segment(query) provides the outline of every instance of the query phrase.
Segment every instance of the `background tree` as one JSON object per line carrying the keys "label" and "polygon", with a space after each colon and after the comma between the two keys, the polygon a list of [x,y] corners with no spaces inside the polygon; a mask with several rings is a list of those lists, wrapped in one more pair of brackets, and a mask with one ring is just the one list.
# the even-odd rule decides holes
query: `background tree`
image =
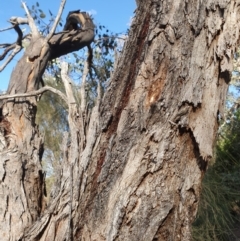
{"label": "background tree", "polygon": [[[55,176],[59,169],[59,160],[61,160],[61,144],[63,133],[69,130],[67,115],[67,107],[65,102],[57,95],[52,92],[46,92],[41,98],[40,102],[38,102],[36,121],[40,128],[41,133],[44,133],[44,145],[43,168],[47,175],[46,182],[47,192],[49,196],[49,191],[54,181]],[[92,71],[91,76],[88,76],[85,84],[81,82],[85,60],[86,52],[82,50],[79,54],[73,53],[72,59],[74,60],[69,62],[69,75],[72,76],[72,81],[74,96],[78,105],[81,105],[81,90],[84,89],[86,94],[86,101],[88,105],[88,108],[92,109],[97,97],[97,87],[99,82],[102,90],[105,91],[111,73],[113,69],[113,61],[116,50],[116,42],[117,36],[112,34],[110,38],[114,38],[114,46],[104,42],[102,42],[101,36],[95,40],[95,44],[92,45],[93,50]],[[64,92],[64,87],[60,73],[60,59],[51,64],[44,75],[44,83],[54,88]],[[102,50],[105,46],[109,51]]]}
{"label": "background tree", "polygon": [[[15,96],[3,105],[3,137],[12,137],[5,140],[8,145],[2,150],[1,187],[5,195],[0,201],[4,213],[0,227],[7,240],[13,239],[32,240],[154,240],[189,240],[191,236],[191,225],[196,214],[200,193],[201,181],[209,161],[213,154],[213,146],[218,125],[218,118],[223,112],[225,97],[232,67],[232,58],[239,36],[238,1],[205,1],[185,2],[148,0],[138,2],[138,8],[126,42],[110,82],[110,85],[102,99],[100,84],[98,84],[98,94],[94,107],[89,110],[85,104],[78,107],[71,89],[71,82],[67,74],[67,66],[64,62],[61,67],[61,73],[65,88],[65,94],[58,92],[68,105],[69,137],[64,135],[62,149],[62,168],[48,207],[44,211],[42,188],[43,181],[39,160],[42,156],[41,143],[35,124],[35,101],[22,99],[18,104]],[[55,28],[44,38],[32,38],[30,43],[12,75],[9,87],[9,94],[24,92],[28,95],[39,93],[45,89],[28,93],[37,88],[48,60],[77,49],[71,40],[76,39],[81,42],[87,32],[77,29],[74,33],[81,34],[82,38],[70,38],[71,30],[53,35]],[[91,20],[83,14],[80,23],[92,32]],[[13,203],[23,207],[16,215]],[[29,66],[22,76],[18,74],[24,65]],[[29,53],[33,45],[39,54]],[[86,99],[85,92],[81,92],[81,101]],[[14,177],[18,177],[15,185],[10,181]],[[65,45],[61,45],[61,40],[66,40]],[[78,48],[84,46],[76,42]],[[13,235],[9,230],[17,230]]]}

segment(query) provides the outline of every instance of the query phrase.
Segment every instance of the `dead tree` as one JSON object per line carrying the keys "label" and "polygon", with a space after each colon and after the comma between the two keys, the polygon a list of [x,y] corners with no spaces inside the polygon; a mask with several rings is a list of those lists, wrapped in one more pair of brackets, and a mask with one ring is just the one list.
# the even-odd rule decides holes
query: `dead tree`
{"label": "dead tree", "polygon": [[[239,15],[240,5],[238,0],[224,1],[220,0],[174,1],[138,0],[138,8],[122,53],[119,58],[108,89],[101,99],[100,87],[95,107],[90,112],[84,104],[80,109],[76,104],[71,91],[71,81],[67,75],[67,67],[63,62],[62,69],[62,78],[65,84],[66,92],[62,97],[68,102],[71,145],[67,145],[68,135],[63,138],[63,155],[62,170],[48,207],[44,208],[43,177],[40,164],[43,148],[42,140],[35,124],[36,101],[34,97],[25,97],[35,93],[48,60],[78,49],[89,44],[93,38],[93,26],[90,19],[83,15],[85,21],[80,20],[84,28],[55,34],[54,30],[45,38],[39,35],[29,13],[27,21],[32,29],[32,38],[29,46],[13,72],[7,94],[14,95],[3,104],[1,124],[1,137],[5,144],[1,150],[0,183],[1,224],[0,229],[4,240],[126,240],[190,240],[192,223],[196,214],[201,188],[201,181],[213,152],[213,147],[218,124],[218,119],[222,114],[232,66],[232,57],[239,40]],[[87,36],[83,45],[76,44]],[[72,27],[76,26],[74,21]]]}

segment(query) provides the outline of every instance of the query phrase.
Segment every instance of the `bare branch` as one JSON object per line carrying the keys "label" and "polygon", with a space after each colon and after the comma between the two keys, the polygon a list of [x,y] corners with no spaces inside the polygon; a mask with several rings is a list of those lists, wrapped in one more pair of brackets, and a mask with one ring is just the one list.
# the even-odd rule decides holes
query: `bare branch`
{"label": "bare branch", "polygon": [[66,96],[60,91],[52,87],[48,86],[44,86],[44,87],[40,89],[35,91],[31,91],[26,93],[22,93],[11,95],[0,95],[0,100],[7,99],[15,98],[26,97],[35,96],[40,95],[47,91],[51,91],[53,93],[57,94],[59,96],[68,104],[68,101]]}
{"label": "bare branch", "polygon": [[22,45],[22,41],[23,35],[22,31],[19,26],[18,24],[16,25],[14,25],[14,29],[18,34],[18,38],[16,42],[16,44],[21,46]]}
{"label": "bare branch", "polygon": [[5,48],[10,46],[11,45],[13,44],[6,43],[2,43],[4,44],[0,44],[0,48]]}
{"label": "bare branch", "polygon": [[0,72],[2,72],[2,71],[7,65],[14,57],[17,53],[21,51],[22,47],[23,46],[17,45],[16,45],[14,49],[7,59],[5,63],[0,67]]}
{"label": "bare branch", "polygon": [[86,94],[85,90],[86,82],[86,78],[89,72],[89,64],[87,60],[86,60],[84,64],[84,68],[82,78],[81,91],[80,89],[81,93],[81,110],[83,114],[85,112],[86,104]]}
{"label": "bare branch", "polygon": [[28,20],[27,18],[17,17],[14,16],[13,18],[12,16],[8,22],[13,23],[11,24],[15,24],[14,25],[3,29],[0,29],[0,32],[6,31],[11,29],[15,27],[13,26],[17,24],[19,25],[20,24],[28,24]]}
{"label": "bare branch", "polygon": [[82,47],[90,46],[91,43],[94,39],[95,32],[94,29],[94,24],[92,20],[89,16],[89,15],[83,12],[80,12],[80,10],[76,10],[78,11],[73,11],[69,12],[67,19],[67,23],[68,22],[72,23],[76,25],[76,23],[81,25],[81,28],[71,31],[70,32],[71,28],[68,29],[68,25],[66,24],[64,28],[64,30],[69,30],[65,32],[60,34],[58,33],[53,35],[51,39],[49,39],[49,43],[51,46],[52,51],[51,54],[51,59],[53,59],[74,51],[79,51],[77,50],[84,48]]}
{"label": "bare branch", "polygon": [[15,27],[13,26],[3,29],[0,29],[0,32],[6,31],[11,29]]}
{"label": "bare branch", "polygon": [[33,36],[38,37],[36,36],[40,36],[39,32],[36,25],[35,24],[34,20],[30,14],[30,13],[25,3],[25,2],[22,1],[22,4],[27,15],[28,19],[29,26],[32,32]]}
{"label": "bare branch", "polygon": [[[29,34],[25,35],[22,39],[21,36],[21,34],[18,38],[17,42],[12,44],[0,44],[0,48],[5,48],[4,52],[0,56],[0,61],[4,59],[9,52],[9,51],[13,50],[14,51],[11,54],[8,59],[4,65],[0,67],[0,73],[12,59],[20,50],[21,52],[22,46],[22,40],[29,37]],[[12,49],[16,49],[14,50]]]}
{"label": "bare branch", "polygon": [[99,111],[100,108],[102,96],[102,89],[101,85],[100,80],[98,82],[97,95],[98,93],[96,105]]}
{"label": "bare branch", "polygon": [[29,24],[29,22],[27,18],[18,17],[12,16],[14,17],[11,17],[9,22],[13,24],[19,24],[17,25],[25,24]]}
{"label": "bare branch", "polygon": [[2,55],[0,55],[0,61],[4,59],[10,50],[14,49],[16,45],[14,44],[9,46],[4,50],[4,51]]}
{"label": "bare branch", "polygon": [[66,62],[61,62],[61,74],[65,89],[66,90],[66,94],[68,99],[68,104],[72,104],[76,103],[72,90],[71,84],[72,84],[71,80],[68,75],[67,73],[68,69],[68,63]]}
{"label": "bare branch", "polygon": [[9,51],[13,49],[12,53],[10,54],[5,62],[0,68],[0,72],[2,71],[13,58],[17,53],[21,51],[22,47],[22,40],[23,34],[18,24],[17,22],[16,24],[16,18],[11,18],[10,20],[12,24],[15,31],[17,32],[18,36],[16,43],[15,43],[12,45],[7,47],[4,52],[0,57],[0,60],[4,59],[6,55],[7,55]]}
{"label": "bare branch", "polygon": [[46,38],[46,42],[48,42],[52,37],[54,33],[59,22],[64,8],[66,1],[67,0],[62,0],[60,5],[58,13],[56,17],[55,21],[51,30],[47,36]]}

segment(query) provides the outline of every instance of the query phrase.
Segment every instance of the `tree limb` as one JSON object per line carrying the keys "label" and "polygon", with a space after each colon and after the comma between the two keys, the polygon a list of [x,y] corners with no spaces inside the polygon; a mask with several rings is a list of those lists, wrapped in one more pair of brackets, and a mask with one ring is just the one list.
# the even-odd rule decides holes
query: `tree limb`
{"label": "tree limb", "polygon": [[6,31],[11,29],[15,27],[14,24],[16,25],[16,24],[20,25],[18,24],[28,24],[28,20],[27,18],[17,17],[14,16],[13,18],[12,16],[8,22],[12,23],[14,25],[3,29],[0,29],[0,32]]}
{"label": "tree limb", "polygon": [[72,84],[71,80],[68,75],[67,73],[68,69],[68,63],[66,62],[61,62],[61,74],[62,80],[64,84],[67,97],[68,100],[68,104],[72,104],[76,103],[73,93],[71,85]]}
{"label": "tree limb", "polygon": [[14,23],[14,29],[18,34],[18,38],[16,42],[16,44],[22,46],[22,39],[23,35],[22,31],[17,23],[16,26]]}
{"label": "tree limb", "polygon": [[13,44],[6,43],[2,43],[4,44],[0,44],[0,48],[5,48],[10,46],[11,45]]}
{"label": "tree limb", "polygon": [[15,27],[13,26],[3,29],[0,29],[0,32],[6,31],[11,29]]}
{"label": "tree limb", "polygon": [[36,25],[35,24],[34,20],[30,14],[30,13],[25,3],[25,2],[22,1],[22,4],[27,15],[28,19],[28,23],[34,37],[35,36],[40,36],[39,32]]}
{"label": "tree limb", "polygon": [[20,37],[22,36],[19,36],[17,42],[12,44],[0,44],[0,48],[5,48],[4,52],[0,55],[0,61],[3,60],[10,51],[13,50],[13,51],[9,56],[5,63],[0,67],[0,73],[7,65],[18,52],[21,51],[22,47],[22,40],[28,37],[30,35],[28,34],[26,35],[22,38]]}
{"label": "tree limb", "polygon": [[[90,45],[94,38],[95,33],[94,32],[94,24],[92,20],[89,16],[89,15],[83,12],[79,12],[79,9],[78,11],[74,11],[70,12],[67,18],[67,22],[70,22],[70,24],[65,24],[64,32],[55,34],[53,36],[49,41],[52,50],[51,53],[51,59],[55,59],[56,58],[74,51],[77,51],[82,48]],[[81,28],[77,29],[66,28],[66,26],[71,25],[68,27],[70,27],[76,23],[76,22],[81,25]]]}
{"label": "tree limb", "polygon": [[87,60],[86,60],[84,64],[84,68],[82,77],[81,90],[80,89],[81,93],[81,110],[83,114],[85,112],[86,104],[86,93],[85,89],[86,85],[86,78],[89,72],[89,64]]}
{"label": "tree limb", "polygon": [[16,44],[16,45],[14,49],[5,62],[0,68],[0,72],[4,71],[3,70],[14,57],[17,53],[21,51],[22,47],[22,46]]}
{"label": "tree limb", "polygon": [[27,18],[18,17],[12,16],[14,17],[11,17],[9,22],[13,24],[13,23],[16,24],[20,25],[29,24],[29,22]]}
{"label": "tree limb", "polygon": [[13,26],[14,30],[17,32],[18,36],[16,43],[7,47],[4,52],[0,57],[0,60],[4,59],[6,55],[7,55],[9,51],[13,49],[13,50],[9,56],[8,57],[4,64],[0,67],[0,73],[14,57],[17,53],[21,51],[22,47],[22,39],[23,35],[22,31],[19,26],[16,17],[14,17],[10,19],[10,21]]}
{"label": "tree limb", "polygon": [[15,44],[11,44],[13,45],[8,46],[4,51],[2,55],[0,55],[0,61],[4,59],[10,50],[14,49],[15,48]]}
{"label": "tree limb", "polygon": [[50,31],[46,38],[46,42],[48,42],[52,37],[54,33],[59,22],[64,8],[66,1],[67,0],[62,0],[60,5],[59,10],[54,23],[51,30]]}
{"label": "tree limb", "polygon": [[22,93],[11,95],[0,95],[0,100],[7,99],[16,98],[25,97],[36,96],[42,94],[47,91],[51,91],[53,93],[57,94],[59,96],[68,104],[68,100],[66,96],[60,91],[52,87],[48,86],[44,86],[44,87],[35,91],[31,91],[26,93]]}

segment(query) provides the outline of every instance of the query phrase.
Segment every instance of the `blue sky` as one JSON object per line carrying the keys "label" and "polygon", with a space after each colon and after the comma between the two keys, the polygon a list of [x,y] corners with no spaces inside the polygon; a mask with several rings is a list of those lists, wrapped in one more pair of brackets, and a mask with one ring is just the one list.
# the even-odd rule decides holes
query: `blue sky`
{"label": "blue sky", "polygon": [[[81,9],[80,10],[91,12],[94,18],[95,23],[103,25],[107,27],[110,31],[118,33],[124,33],[129,26],[130,20],[134,15],[134,11],[136,7],[135,0],[83,0],[79,1],[73,0],[67,0],[62,18],[65,19],[65,18],[69,11]],[[24,16],[24,10],[20,6],[22,1],[18,0],[7,0],[0,2],[0,29],[10,26],[7,21],[10,17],[15,16]],[[47,13],[49,9],[53,14],[57,13],[61,0],[37,0],[26,0],[26,4],[30,7],[37,2],[40,4],[40,8]],[[21,51],[12,61],[0,74],[0,90],[6,90],[7,88],[11,73],[18,60],[21,57],[22,53]],[[13,42],[16,40],[16,34],[14,30],[9,30],[5,32],[0,32],[0,43]],[[0,53],[3,51],[0,49]],[[0,67],[2,64],[1,60]]]}

